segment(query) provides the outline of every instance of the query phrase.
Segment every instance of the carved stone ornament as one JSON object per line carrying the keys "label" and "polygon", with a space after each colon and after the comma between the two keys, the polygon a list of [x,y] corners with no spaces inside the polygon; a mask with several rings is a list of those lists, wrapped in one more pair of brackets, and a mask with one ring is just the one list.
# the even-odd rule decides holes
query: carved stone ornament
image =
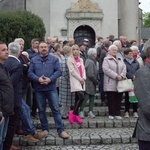
{"label": "carved stone ornament", "polygon": [[78,0],[78,2],[77,3],[73,3],[71,6],[71,10],[74,11],[100,11],[100,7],[99,9],[98,3],[93,3],[89,0]]}

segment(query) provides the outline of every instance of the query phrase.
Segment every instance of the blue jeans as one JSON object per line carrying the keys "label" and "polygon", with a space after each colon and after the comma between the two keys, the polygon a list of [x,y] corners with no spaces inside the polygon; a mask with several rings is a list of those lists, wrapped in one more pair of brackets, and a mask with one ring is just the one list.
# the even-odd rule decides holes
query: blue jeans
{"label": "blue jeans", "polygon": [[48,99],[49,107],[51,108],[54,119],[57,129],[58,134],[60,134],[63,130],[64,132],[64,127],[62,123],[62,120],[59,107],[58,96],[57,90],[52,90],[50,91],[36,91],[36,95],[37,101],[39,112],[39,116],[41,124],[42,130],[46,130],[49,131],[49,125],[47,120],[46,109],[46,99]]}
{"label": "blue jeans", "polygon": [[0,125],[0,150],[3,150],[3,143],[5,139],[7,133],[7,129],[9,121],[9,117],[5,117],[3,121]]}
{"label": "blue jeans", "polygon": [[23,99],[22,100],[22,105],[19,111],[19,115],[20,119],[22,122],[22,126],[21,126],[24,133],[25,134],[34,134],[36,129],[35,128],[33,124],[31,123],[30,116],[30,108],[29,107]]}

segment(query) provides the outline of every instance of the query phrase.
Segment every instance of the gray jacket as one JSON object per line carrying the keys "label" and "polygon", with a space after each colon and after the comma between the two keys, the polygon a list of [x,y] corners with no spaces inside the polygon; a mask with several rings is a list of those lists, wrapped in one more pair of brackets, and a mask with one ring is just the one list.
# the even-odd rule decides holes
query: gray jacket
{"label": "gray jacket", "polygon": [[139,102],[139,118],[138,118],[136,127],[135,132],[135,137],[140,140],[145,141],[150,141],[150,63],[147,64],[139,69],[136,74],[135,76],[136,76],[134,84],[135,84],[135,94]]}
{"label": "gray jacket", "polygon": [[90,57],[86,60],[85,65],[86,75],[87,77],[85,82],[86,84],[86,93],[91,95],[95,95],[96,93],[96,85],[98,84],[97,77],[97,73],[96,60],[93,60],[95,59]]}

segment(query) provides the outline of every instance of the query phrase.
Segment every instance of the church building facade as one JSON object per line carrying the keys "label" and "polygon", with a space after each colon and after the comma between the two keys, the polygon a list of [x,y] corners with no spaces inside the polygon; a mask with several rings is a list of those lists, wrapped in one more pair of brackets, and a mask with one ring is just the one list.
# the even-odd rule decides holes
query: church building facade
{"label": "church building facade", "polygon": [[[122,35],[126,36],[130,40],[135,40],[139,41],[141,32],[141,20],[142,20],[141,16],[142,12],[139,8],[139,0],[129,0],[131,1],[125,0],[41,0],[15,0],[16,3],[16,5],[22,1],[22,6],[20,3],[20,9],[25,9],[34,13],[42,18],[45,25],[46,31],[46,36],[52,37],[56,35],[62,40],[66,40],[70,38],[75,38],[77,41],[84,37],[90,39],[94,43],[97,37],[101,36],[101,37],[105,38],[113,34],[116,38]],[[0,9],[2,4],[4,5],[7,0],[3,0],[0,4]],[[14,0],[10,0],[13,2]]]}

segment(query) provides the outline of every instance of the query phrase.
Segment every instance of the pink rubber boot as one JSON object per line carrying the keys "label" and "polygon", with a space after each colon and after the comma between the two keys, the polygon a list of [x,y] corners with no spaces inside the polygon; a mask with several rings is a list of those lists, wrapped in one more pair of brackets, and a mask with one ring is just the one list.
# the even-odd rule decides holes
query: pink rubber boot
{"label": "pink rubber boot", "polygon": [[77,115],[75,115],[74,119],[75,117],[75,122],[79,123],[77,124],[82,124],[83,122],[81,118]]}
{"label": "pink rubber boot", "polygon": [[70,111],[69,114],[69,120],[70,124],[73,124],[75,120],[75,114],[74,116],[73,111]]}

